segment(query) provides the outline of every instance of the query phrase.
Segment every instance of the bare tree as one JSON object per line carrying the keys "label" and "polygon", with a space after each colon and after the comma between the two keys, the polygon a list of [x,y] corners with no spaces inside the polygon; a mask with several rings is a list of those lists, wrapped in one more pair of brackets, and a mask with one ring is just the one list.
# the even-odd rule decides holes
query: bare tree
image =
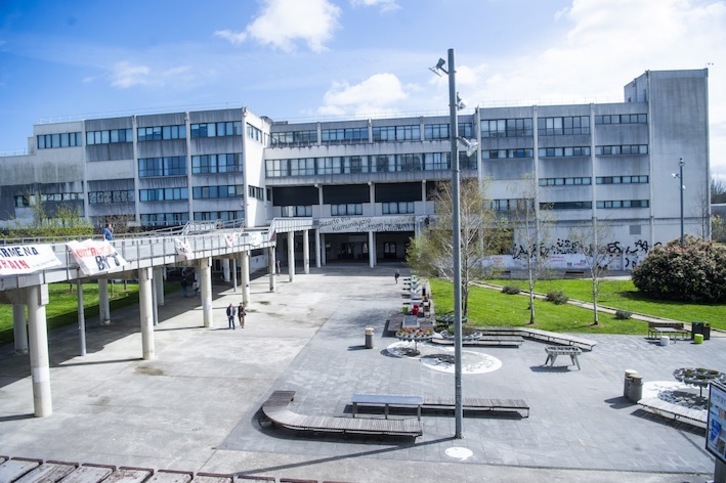
{"label": "bare tree", "polygon": [[726,182],[723,180],[715,178],[711,178],[711,203],[718,204],[722,203],[726,203]]}
{"label": "bare tree", "polygon": [[[475,178],[462,181],[460,190],[461,246],[461,272],[462,315],[467,318],[469,287],[475,282],[485,280],[493,275],[497,269],[484,262],[489,255],[503,253],[511,243],[510,231],[502,228],[502,223],[486,196],[486,191]],[[453,208],[451,184],[446,182],[440,182],[432,196],[436,209],[436,215],[429,224],[429,227],[412,240],[407,250],[407,262],[415,270],[427,277],[440,277],[453,282]]]}
{"label": "bare tree", "polygon": [[599,287],[599,282],[603,275],[607,270],[610,257],[607,240],[611,234],[610,226],[594,217],[589,225],[574,229],[569,238],[577,245],[578,251],[584,255],[585,263],[588,269],[592,284],[593,325],[599,325],[598,303]]}

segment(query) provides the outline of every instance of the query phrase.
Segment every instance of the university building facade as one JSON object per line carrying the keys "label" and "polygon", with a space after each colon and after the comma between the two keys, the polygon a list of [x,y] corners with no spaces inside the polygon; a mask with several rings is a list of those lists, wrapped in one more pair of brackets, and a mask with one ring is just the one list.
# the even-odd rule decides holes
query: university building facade
{"label": "university building facade", "polygon": [[[42,202],[48,215],[61,206],[72,206],[97,225],[121,216],[144,228],[176,226],[192,221],[220,220],[246,227],[268,226],[274,217],[309,217],[315,221],[313,257],[321,264],[339,260],[356,260],[373,265],[388,260],[403,260],[407,242],[437,214],[430,195],[438,182],[451,179],[449,116],[410,117],[299,123],[272,120],[244,108],[131,116],[34,125],[27,155],[0,157],[0,223],[7,224],[32,220],[33,205]],[[707,69],[675,71],[648,71],[625,86],[623,103],[480,108],[458,118],[458,136],[477,141],[480,149],[470,157],[460,151],[461,178],[476,178],[486,183],[492,207],[506,214],[527,201],[552,224],[547,236],[539,241],[541,251],[550,255],[568,255],[577,250],[572,235],[595,225],[604,226],[613,269],[631,269],[653,246],[680,237],[681,222],[686,234],[709,237],[710,193]],[[524,250],[515,233],[512,260]],[[681,159],[685,191],[672,173],[678,173]]]}

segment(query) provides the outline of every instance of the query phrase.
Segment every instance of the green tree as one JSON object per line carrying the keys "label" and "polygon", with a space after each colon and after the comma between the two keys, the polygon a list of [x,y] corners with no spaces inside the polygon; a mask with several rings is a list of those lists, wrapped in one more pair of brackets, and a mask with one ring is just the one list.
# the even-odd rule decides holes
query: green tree
{"label": "green tree", "polygon": [[[493,265],[486,263],[486,256],[504,253],[511,247],[511,233],[492,208],[484,187],[480,187],[479,181],[475,179],[468,179],[461,182],[460,191],[461,247],[461,274],[462,316],[467,318],[469,287],[474,283],[491,277],[497,271]],[[451,183],[442,181],[431,195],[436,207],[436,216],[432,217],[428,227],[413,239],[407,249],[406,260],[411,268],[426,277],[440,277],[453,282],[453,201]]]}
{"label": "green tree", "polygon": [[29,225],[24,225],[16,221],[14,226],[8,230],[8,237],[13,238],[74,238],[87,237],[93,235],[93,227],[87,219],[81,216],[80,210],[67,205],[59,205],[50,216],[46,204],[38,193],[25,195],[32,209],[33,219]]}

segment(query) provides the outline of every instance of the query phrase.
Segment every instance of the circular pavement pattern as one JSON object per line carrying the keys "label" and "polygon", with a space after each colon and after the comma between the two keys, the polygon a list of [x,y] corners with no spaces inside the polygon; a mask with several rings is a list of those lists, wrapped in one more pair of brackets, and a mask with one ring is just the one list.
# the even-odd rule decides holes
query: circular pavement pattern
{"label": "circular pavement pattern", "polygon": [[[419,354],[415,356],[411,355],[414,346],[413,342],[398,341],[392,344],[387,347],[388,354],[397,357],[417,358],[428,368],[436,371],[448,373],[454,373],[455,369],[454,364],[454,349],[449,347],[435,346],[428,343],[419,343],[418,348]],[[476,352],[466,351],[462,351],[462,374],[482,374],[492,372],[501,368],[502,364],[501,360],[490,355]]]}

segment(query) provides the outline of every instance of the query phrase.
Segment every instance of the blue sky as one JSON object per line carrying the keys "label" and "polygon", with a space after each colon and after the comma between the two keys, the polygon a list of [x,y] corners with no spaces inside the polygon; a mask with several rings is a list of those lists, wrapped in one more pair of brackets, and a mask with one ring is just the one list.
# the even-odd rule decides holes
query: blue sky
{"label": "blue sky", "polygon": [[647,70],[709,68],[712,172],[726,181],[726,0],[211,0],[204,2],[181,0],[127,0],[123,2],[35,0],[0,0],[0,153],[24,152],[35,122],[193,109],[246,106],[273,119],[296,121],[319,119],[448,113],[447,77],[436,77],[428,69],[451,48],[456,50],[457,87],[472,112],[474,106],[604,102],[622,102],[624,85]]}

